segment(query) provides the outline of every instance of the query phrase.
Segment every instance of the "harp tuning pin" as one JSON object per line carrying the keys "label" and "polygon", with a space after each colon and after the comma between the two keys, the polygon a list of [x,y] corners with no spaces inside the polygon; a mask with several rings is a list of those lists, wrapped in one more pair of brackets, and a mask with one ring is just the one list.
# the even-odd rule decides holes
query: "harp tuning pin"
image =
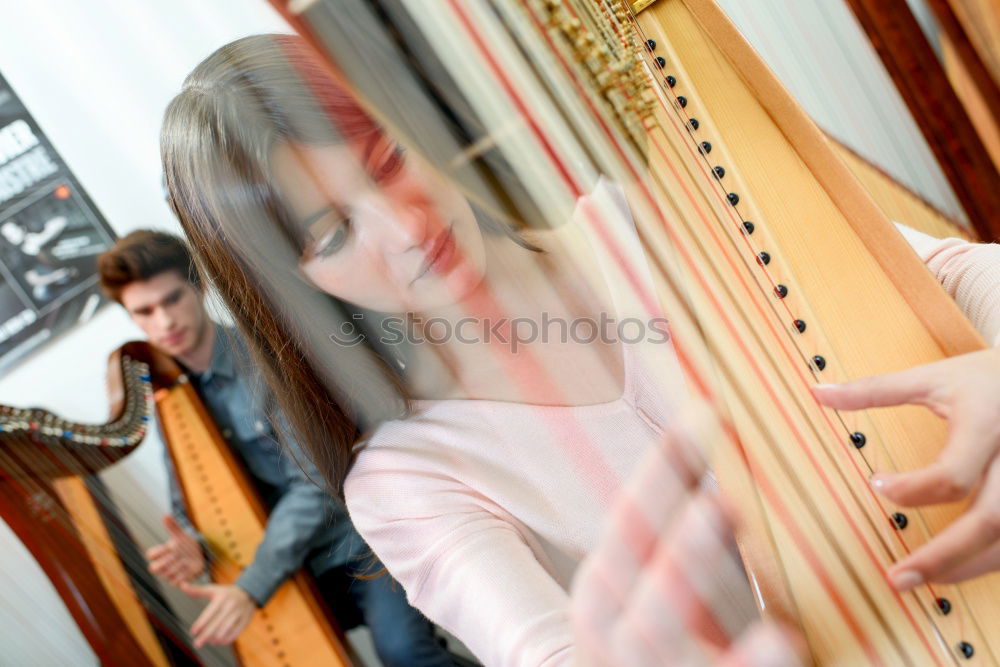
{"label": "harp tuning pin", "polygon": [[749,221],[743,221],[742,225],[746,233],[746,234],[750,235],[754,233],[755,229],[755,224]]}
{"label": "harp tuning pin", "polygon": [[806,329],[806,322],[800,319],[796,319],[793,323],[796,329],[799,333],[803,333]]}
{"label": "harp tuning pin", "polygon": [[782,284],[778,284],[774,289],[775,293],[780,300],[786,297],[788,293],[788,288]]}
{"label": "harp tuning pin", "polygon": [[822,371],[826,368],[826,361],[824,357],[820,355],[815,355],[812,357],[812,361],[817,370]]}
{"label": "harp tuning pin", "polygon": [[654,39],[648,39],[646,42],[646,46],[650,51],[654,51],[655,50],[657,45]]}
{"label": "harp tuning pin", "polygon": [[974,654],[974,649],[971,644],[965,641],[963,641],[958,644],[958,650],[966,659],[970,659]]}
{"label": "harp tuning pin", "polygon": [[729,193],[727,196],[728,201],[732,206],[736,206],[740,200],[739,195],[735,193]]}
{"label": "harp tuning pin", "polygon": [[764,266],[768,265],[771,260],[770,254],[765,251],[761,251],[757,256],[757,261],[759,265]]}
{"label": "harp tuning pin", "polygon": [[855,432],[850,435],[851,442],[858,450],[864,447],[867,441],[866,437],[863,433],[859,432]]}
{"label": "harp tuning pin", "polygon": [[668,75],[665,80],[669,87],[672,88],[676,85],[677,82],[675,77],[671,75]]}
{"label": "harp tuning pin", "polygon": [[712,151],[712,146],[709,142],[705,141],[700,144],[699,150],[704,156]]}
{"label": "harp tuning pin", "polygon": [[952,611],[952,606],[949,600],[945,598],[936,598],[936,604],[938,608],[942,615],[947,615]]}
{"label": "harp tuning pin", "polygon": [[906,528],[908,524],[908,519],[906,515],[899,512],[897,512],[892,515],[892,520],[895,526],[900,530],[902,530]]}
{"label": "harp tuning pin", "polygon": [[724,177],[726,173],[725,169],[721,166],[717,166],[713,169],[716,179],[720,179]]}

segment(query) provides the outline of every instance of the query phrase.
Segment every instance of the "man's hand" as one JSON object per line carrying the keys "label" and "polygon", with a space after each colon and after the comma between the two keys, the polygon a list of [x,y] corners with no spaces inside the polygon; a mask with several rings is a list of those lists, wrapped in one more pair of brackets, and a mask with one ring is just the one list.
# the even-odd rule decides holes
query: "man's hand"
{"label": "man's hand", "polygon": [[872,479],[873,487],[898,505],[911,506],[958,501],[972,493],[974,499],[965,513],[925,545],[903,559],[889,571],[890,579],[897,590],[908,590],[928,581],[952,583],[1000,568],[1000,349],[994,348],[963,355],[883,376],[866,378],[840,385],[819,385],[812,392],[821,403],[837,409],[851,410],[902,404],[922,405],[948,421],[948,441],[935,462],[920,470],[906,473],[877,473]]}
{"label": "man's hand", "polygon": [[149,548],[146,552],[150,572],[166,579],[175,587],[200,575],[205,569],[204,557],[198,541],[186,532],[171,515],[167,515],[162,519],[170,537],[166,542]]}
{"label": "man's hand", "polygon": [[220,585],[216,584],[198,585],[183,583],[179,588],[191,597],[198,597],[211,600],[193,624],[190,631],[196,648],[201,648],[207,644],[231,644],[249,624],[257,608],[255,603],[243,589],[235,585]]}

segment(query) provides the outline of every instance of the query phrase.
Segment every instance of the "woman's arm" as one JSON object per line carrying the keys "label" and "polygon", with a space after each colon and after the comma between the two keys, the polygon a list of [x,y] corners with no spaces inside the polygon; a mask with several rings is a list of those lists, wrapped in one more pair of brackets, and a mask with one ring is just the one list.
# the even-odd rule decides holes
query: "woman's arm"
{"label": "woman's arm", "polygon": [[517,524],[473,490],[448,476],[406,466],[388,452],[365,452],[345,483],[345,494],[352,522],[388,570],[406,591],[409,602],[436,623],[455,635],[487,666],[531,667],[569,664],[574,650],[568,614],[568,595],[538,561]]}
{"label": "woman's arm", "polygon": [[711,599],[730,601],[719,582],[747,585],[730,549],[728,514],[713,500],[695,489],[702,474],[672,448],[652,452],[613,508],[597,549],[585,560],[574,581],[571,597],[548,573],[529,545],[528,532],[473,490],[441,474],[403,470],[397,458],[372,463],[378,452],[353,470],[344,489],[355,526],[396,579],[402,584],[412,605],[463,641],[488,667],[506,666],[683,664],[678,659],[701,656],[700,664],[786,665],[798,663],[784,634],[756,623],[750,630],[725,623],[729,604],[712,604]]}
{"label": "woman's arm", "polygon": [[938,239],[897,223],[898,229],[980,333],[991,346],[1000,345],[1000,245],[972,243],[956,238]]}

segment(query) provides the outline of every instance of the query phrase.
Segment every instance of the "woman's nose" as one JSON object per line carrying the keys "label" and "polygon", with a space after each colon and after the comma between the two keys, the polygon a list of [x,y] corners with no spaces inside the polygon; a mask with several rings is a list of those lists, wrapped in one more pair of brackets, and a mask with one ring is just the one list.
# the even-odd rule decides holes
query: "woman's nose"
{"label": "woman's nose", "polygon": [[392,253],[404,253],[422,245],[434,234],[429,225],[430,216],[424,208],[408,202],[396,205],[391,205],[391,213],[388,217],[388,222],[383,231],[385,250]]}

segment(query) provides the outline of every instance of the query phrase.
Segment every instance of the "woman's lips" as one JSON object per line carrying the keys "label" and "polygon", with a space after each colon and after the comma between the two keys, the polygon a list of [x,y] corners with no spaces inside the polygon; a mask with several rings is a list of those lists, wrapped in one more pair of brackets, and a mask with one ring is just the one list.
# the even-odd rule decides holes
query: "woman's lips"
{"label": "woman's lips", "polygon": [[452,226],[440,234],[426,256],[424,264],[414,281],[424,277],[428,272],[432,272],[439,276],[447,273],[454,265],[458,254]]}

